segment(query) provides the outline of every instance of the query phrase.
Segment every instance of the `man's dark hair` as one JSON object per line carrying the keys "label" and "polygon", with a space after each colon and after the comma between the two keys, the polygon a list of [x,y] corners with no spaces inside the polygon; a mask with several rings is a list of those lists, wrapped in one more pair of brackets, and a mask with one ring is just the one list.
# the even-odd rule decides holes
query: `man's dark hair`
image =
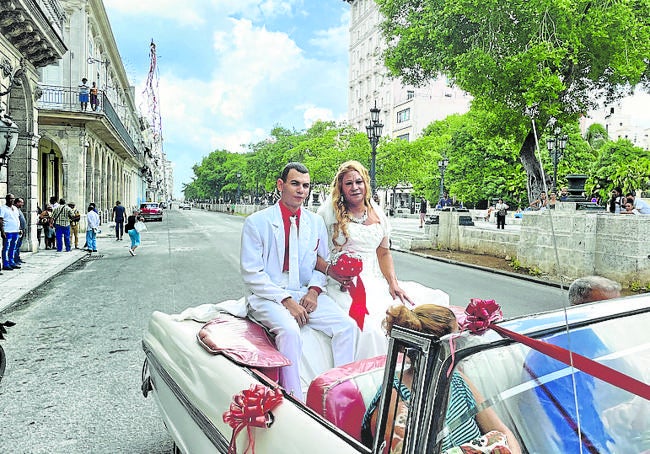
{"label": "man's dark hair", "polygon": [[52,204],[56,203],[57,199],[57,197],[55,196],[51,196],[49,200],[51,204]]}
{"label": "man's dark hair", "polygon": [[24,199],[19,197],[20,198],[16,198],[14,201],[14,204],[20,202],[24,202]]}
{"label": "man's dark hair", "polygon": [[65,199],[61,198],[59,201],[60,206],[61,205],[65,205],[66,203]]}
{"label": "man's dark hair", "polygon": [[287,177],[290,170],[294,169],[300,173],[308,175],[309,171],[306,166],[301,163],[297,162],[290,162],[286,164],[281,173],[280,178],[285,182],[287,181]]}
{"label": "man's dark hair", "polygon": [[116,201],[116,205],[120,205],[122,203],[119,201],[120,200]]}

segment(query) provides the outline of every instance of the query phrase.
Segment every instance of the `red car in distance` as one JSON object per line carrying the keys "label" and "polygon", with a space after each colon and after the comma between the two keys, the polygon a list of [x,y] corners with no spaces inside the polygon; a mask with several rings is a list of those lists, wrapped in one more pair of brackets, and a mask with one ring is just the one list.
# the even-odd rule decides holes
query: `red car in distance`
{"label": "red car in distance", "polygon": [[163,217],[163,211],[158,202],[147,202],[140,205],[140,214],[144,219],[144,221],[162,221]]}

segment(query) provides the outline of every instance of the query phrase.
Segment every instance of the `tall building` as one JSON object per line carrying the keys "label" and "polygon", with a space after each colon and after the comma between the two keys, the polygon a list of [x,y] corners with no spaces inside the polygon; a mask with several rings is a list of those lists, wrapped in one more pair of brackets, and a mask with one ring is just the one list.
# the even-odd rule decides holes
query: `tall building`
{"label": "tall building", "polygon": [[30,250],[39,248],[36,239],[37,207],[45,208],[51,197],[74,201],[81,212],[91,202],[96,203],[105,221],[117,199],[127,208],[135,207],[145,200],[163,200],[169,198],[166,171],[171,169],[162,150],[160,128],[154,129],[136,108],[135,89],[127,78],[102,0],[41,0],[37,2],[17,0],[0,0],[0,110],[0,149],[0,197],[9,192],[26,200],[26,215],[29,226],[24,248]]}
{"label": "tall building", "polygon": [[647,107],[650,102],[650,94],[639,91],[634,95],[626,97],[614,103],[602,107],[589,113],[588,117],[581,118],[581,130],[584,134],[589,126],[594,123],[598,123],[605,127],[607,131],[609,139],[615,141],[619,139],[627,139],[635,145],[646,150],[650,150],[650,116],[648,113]]}
{"label": "tall building", "polygon": [[343,0],[350,4],[350,52],[348,104],[348,122],[363,133],[370,118],[370,109],[376,105],[381,109],[380,120],[384,125],[383,134],[393,138],[400,138],[411,141],[420,136],[423,129],[433,121],[445,119],[449,114],[468,112],[471,97],[464,92],[450,85],[446,79],[442,77],[420,87],[403,85],[399,80],[390,77],[382,59],[382,53],[386,46],[379,27],[383,19],[374,0]]}

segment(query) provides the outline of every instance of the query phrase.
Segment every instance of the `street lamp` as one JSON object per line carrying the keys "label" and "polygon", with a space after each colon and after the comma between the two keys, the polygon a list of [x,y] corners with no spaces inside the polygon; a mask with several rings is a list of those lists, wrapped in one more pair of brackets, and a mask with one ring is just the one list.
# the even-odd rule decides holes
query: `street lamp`
{"label": "street lamp", "polygon": [[557,190],[557,168],[559,160],[562,159],[564,150],[565,150],[568,141],[568,137],[566,134],[562,135],[562,131],[560,127],[556,127],[554,131],[554,135],[547,138],[547,148],[552,159],[553,163],[554,174],[553,181],[553,186],[552,190],[555,191]]}
{"label": "street lamp", "polygon": [[[0,108],[0,167],[7,165],[10,157],[15,150],[19,136],[19,128],[9,115],[4,113],[4,109]],[[6,59],[2,61],[2,76],[9,78],[7,85],[6,91],[0,91],[0,100],[11,92],[12,88],[22,85],[21,78],[23,74],[23,61],[21,58],[18,68],[14,71],[12,65]]]}
{"label": "street lamp", "polygon": [[87,63],[89,64],[98,63],[104,65],[105,73],[105,80],[104,89],[106,90],[108,86],[108,67],[110,63],[111,62],[107,59],[105,60],[97,59],[93,57],[88,57],[87,59]]}
{"label": "street lamp", "polygon": [[3,114],[0,109],[0,166],[7,165],[10,157],[13,153],[16,147],[19,135],[19,129],[18,127],[9,116]]}
{"label": "street lamp", "polygon": [[241,180],[241,172],[237,172],[237,174],[236,175],[238,180],[237,191],[236,203],[239,203],[241,191],[240,178]]}
{"label": "street lamp", "polygon": [[380,110],[377,106],[376,99],[375,101],[375,107],[370,109],[371,119],[366,127],[367,135],[371,145],[371,156],[370,177],[371,191],[374,196],[376,189],[376,150],[380,136],[381,138],[382,130],[384,125],[379,122],[379,116]]}
{"label": "street lamp", "polygon": [[444,158],[438,161],[438,165],[440,172],[441,176],[440,185],[440,198],[441,200],[444,196],[444,177],[445,171],[449,163],[448,159],[446,157],[442,157]]}

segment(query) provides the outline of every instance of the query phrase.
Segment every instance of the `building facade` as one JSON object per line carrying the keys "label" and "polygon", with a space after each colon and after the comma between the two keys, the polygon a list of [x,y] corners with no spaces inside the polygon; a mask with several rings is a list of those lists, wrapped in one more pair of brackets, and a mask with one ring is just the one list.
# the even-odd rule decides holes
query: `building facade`
{"label": "building facade", "polygon": [[380,120],[384,125],[383,134],[393,138],[400,138],[411,141],[421,136],[423,129],[432,122],[446,118],[450,114],[468,112],[471,97],[457,88],[450,85],[446,79],[442,77],[420,87],[403,85],[399,80],[390,77],[382,59],[382,54],[386,46],[380,30],[380,24],[383,19],[374,0],[345,0],[350,6],[350,24],[349,35],[350,41],[348,103],[348,122],[360,131],[364,132],[370,118],[370,109],[376,104],[381,109]]}
{"label": "building facade", "polygon": [[[2,36],[2,56],[15,66],[23,60],[22,85],[13,84],[6,107],[21,130],[16,150],[0,173],[0,197],[8,191],[25,198],[30,229],[23,247],[29,251],[37,248],[35,229],[38,208],[45,208],[51,197],[75,203],[82,213],[90,202],[95,203],[105,221],[118,199],[127,208],[135,207],[147,200],[165,200],[171,196],[165,183],[168,169],[160,135],[152,132],[148,122],[136,109],[135,88],[129,84],[102,0],[0,0]],[[82,104],[80,95],[81,85],[86,85],[90,91],[88,102]],[[38,49],[43,49],[40,54],[29,53],[29,48],[20,48],[23,42],[29,42]],[[35,23],[44,29],[39,35],[34,35]],[[16,22],[21,16],[32,19]],[[10,14],[13,20],[5,20]],[[30,32],[29,39],[23,36]]]}
{"label": "building facade", "polygon": [[[24,248],[31,250],[35,249],[37,208],[40,199],[38,185],[42,164],[42,159],[39,152],[40,136],[39,112],[38,105],[40,72],[43,68],[60,60],[68,50],[64,40],[64,30],[67,17],[60,1],[0,0],[0,99],[0,115],[2,119],[3,150],[0,150],[0,196],[4,204],[4,197],[8,192],[25,199],[25,211],[29,227],[23,242]],[[15,125],[16,139],[10,139],[11,124]]]}

